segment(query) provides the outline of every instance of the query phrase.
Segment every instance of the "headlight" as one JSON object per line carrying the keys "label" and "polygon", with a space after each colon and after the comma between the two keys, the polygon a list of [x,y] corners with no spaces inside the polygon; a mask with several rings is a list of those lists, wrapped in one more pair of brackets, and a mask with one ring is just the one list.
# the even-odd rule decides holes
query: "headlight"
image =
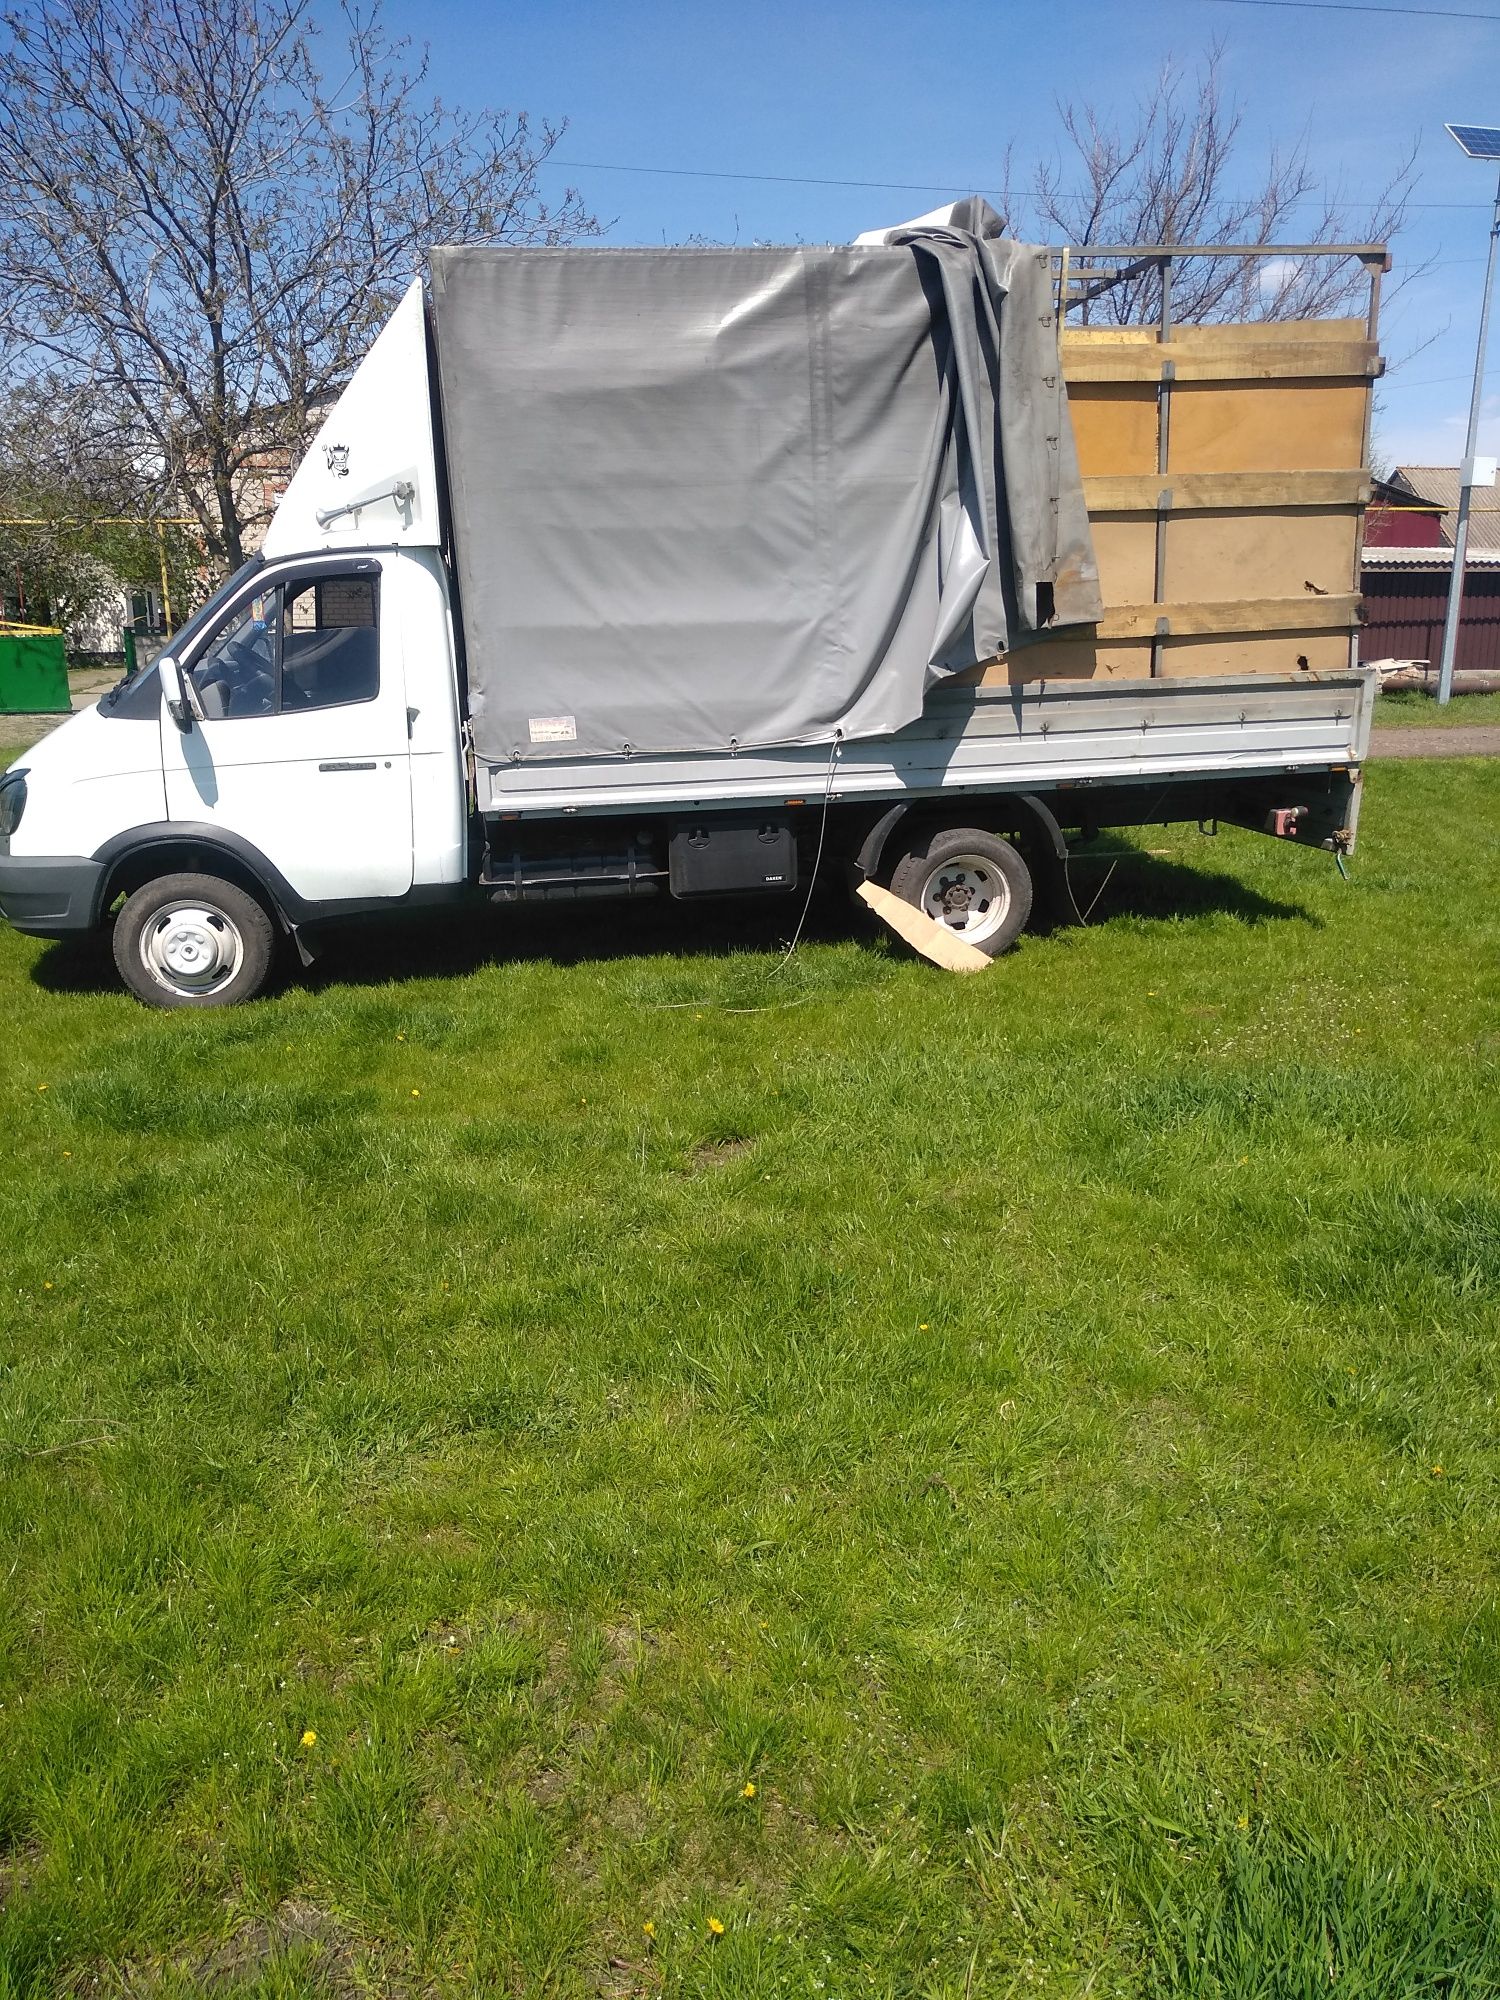
{"label": "headlight", "polygon": [[15,772],[0,778],[0,836],[8,837],[14,833],[19,826],[27,801],[27,787],[25,773]]}

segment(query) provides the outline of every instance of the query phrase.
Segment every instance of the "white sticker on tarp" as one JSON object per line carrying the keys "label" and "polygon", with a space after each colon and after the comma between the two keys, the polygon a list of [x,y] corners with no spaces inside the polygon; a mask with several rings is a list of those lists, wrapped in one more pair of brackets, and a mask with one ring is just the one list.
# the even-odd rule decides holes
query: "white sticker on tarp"
{"label": "white sticker on tarp", "polygon": [[576,718],[572,715],[528,717],[529,739],[533,744],[552,742],[569,742],[577,740]]}

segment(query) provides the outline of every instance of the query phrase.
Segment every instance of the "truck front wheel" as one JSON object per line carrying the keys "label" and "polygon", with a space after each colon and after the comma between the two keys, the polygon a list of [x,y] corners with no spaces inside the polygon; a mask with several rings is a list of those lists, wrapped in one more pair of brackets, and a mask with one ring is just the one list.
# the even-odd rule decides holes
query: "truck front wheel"
{"label": "truck front wheel", "polygon": [[271,918],[261,904],[239,886],[214,876],[184,873],[153,879],[130,895],[116,919],[113,936],[114,959],[123,981],[146,1004],[164,1008],[201,1008],[230,1006],[253,998],[263,989],[274,962],[275,936]]}
{"label": "truck front wheel", "polygon": [[1018,850],[1002,837],[973,827],[941,830],[919,839],[900,858],[889,881],[892,892],[993,958],[1008,949],[1024,928],[1032,909],[1033,887],[1030,873]]}

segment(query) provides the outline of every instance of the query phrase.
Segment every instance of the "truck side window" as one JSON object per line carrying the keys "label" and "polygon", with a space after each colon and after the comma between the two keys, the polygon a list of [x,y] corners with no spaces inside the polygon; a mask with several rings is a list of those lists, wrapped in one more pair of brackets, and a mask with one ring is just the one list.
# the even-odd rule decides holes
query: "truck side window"
{"label": "truck side window", "polygon": [[345,574],[298,580],[286,586],[287,602],[282,638],[281,705],[284,712],[370,701],[379,693],[379,671],[376,580],[373,576]]}
{"label": "truck side window", "polygon": [[280,590],[272,589],[250,598],[221,626],[193,667],[193,679],[206,716],[211,719],[271,715],[276,710],[276,675]]}

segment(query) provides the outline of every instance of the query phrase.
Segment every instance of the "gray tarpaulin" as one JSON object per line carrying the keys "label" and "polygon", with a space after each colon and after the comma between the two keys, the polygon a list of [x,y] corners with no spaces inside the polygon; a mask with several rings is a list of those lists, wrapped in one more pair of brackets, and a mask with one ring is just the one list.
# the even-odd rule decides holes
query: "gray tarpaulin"
{"label": "gray tarpaulin", "polygon": [[496,761],[807,743],[891,732],[917,717],[929,686],[1025,641],[1043,625],[1095,621],[1102,609],[1057,348],[1046,252],[1001,239],[996,216],[979,201],[957,205],[951,223],[891,230],[880,247],[708,249],[437,249],[432,256],[433,319],[474,733],[478,754]]}

